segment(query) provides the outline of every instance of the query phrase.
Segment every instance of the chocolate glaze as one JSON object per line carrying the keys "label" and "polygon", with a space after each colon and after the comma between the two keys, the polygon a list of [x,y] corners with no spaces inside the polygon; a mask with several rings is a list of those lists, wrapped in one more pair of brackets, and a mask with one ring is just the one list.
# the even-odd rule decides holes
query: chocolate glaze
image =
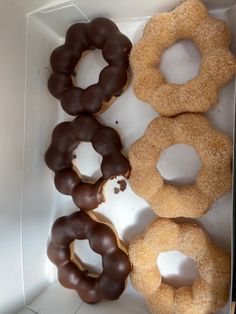
{"label": "chocolate glaze", "polygon": [[[122,93],[128,79],[127,75],[129,54],[132,45],[128,38],[120,32],[117,26],[110,20],[106,18],[97,18],[88,23],[78,23],[71,26],[67,31],[65,41],[63,45],[56,48],[51,54],[50,61],[53,72],[48,81],[48,89],[53,96],[59,99],[64,110],[71,115],[77,115],[83,112],[92,114],[97,112],[101,109],[104,102],[109,102],[112,96],[118,96]],[[108,64],[100,73],[98,82],[84,89],[74,86],[72,79],[74,74],[74,70],[83,52],[96,48],[101,49],[104,58]]]}
{"label": "chocolate glaze", "polygon": [[[118,134],[114,129],[101,125],[95,118],[86,114],[82,114],[70,122],[64,122],[57,125],[53,130],[51,143],[45,155],[45,160],[48,167],[55,172],[55,186],[61,193],[72,196],[74,202],[81,210],[90,210],[96,208],[104,199],[102,193],[103,186],[107,180],[116,176],[121,175],[128,176],[130,171],[130,165],[128,160],[121,154],[122,145]],[[76,157],[73,153],[80,141],[91,142],[94,149],[98,153],[103,157],[101,165],[102,177],[94,183],[89,182],[84,178],[79,176],[73,168],[72,160]]]}
{"label": "chocolate glaze", "polygon": [[114,189],[114,194],[118,194],[120,191],[120,189],[116,187]]}
{"label": "chocolate glaze", "polygon": [[125,191],[125,190],[127,186],[127,185],[125,180],[119,180],[118,183],[120,186],[120,191],[123,191],[121,192]]}
{"label": "chocolate glaze", "polygon": [[119,184],[120,188],[115,187],[113,190],[114,190],[114,194],[117,194],[121,191],[122,192],[126,189],[127,185],[125,180],[118,180],[117,183]]}
{"label": "chocolate glaze", "polygon": [[[60,283],[67,288],[76,290],[82,300],[87,303],[95,303],[103,299],[114,300],[119,298],[125,288],[125,283],[126,279],[129,274],[131,267],[127,254],[119,248],[115,234],[107,225],[97,222],[84,212],[76,212],[71,215],[58,218],[54,223],[52,228],[50,241],[49,241],[47,253],[49,258],[58,268],[58,278]],[[88,239],[91,249],[102,256],[102,260],[103,270],[101,274],[96,277],[92,277],[88,271],[81,270],[71,259],[71,255],[70,244],[76,239],[81,240]]]}

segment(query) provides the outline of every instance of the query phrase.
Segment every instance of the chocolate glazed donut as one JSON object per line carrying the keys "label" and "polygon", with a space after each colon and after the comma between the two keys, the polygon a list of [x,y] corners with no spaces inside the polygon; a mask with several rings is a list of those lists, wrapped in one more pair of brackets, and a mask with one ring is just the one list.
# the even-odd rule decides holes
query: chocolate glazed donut
{"label": "chocolate glazed donut", "polygon": [[[114,300],[119,298],[125,288],[125,283],[126,279],[129,274],[131,267],[128,256],[123,250],[119,248],[116,236],[112,230],[106,225],[93,220],[86,212],[76,212],[69,216],[62,217],[56,220],[53,226],[47,252],[49,258],[58,268],[58,278],[60,283],[67,288],[76,290],[82,300],[87,303],[95,303],[103,299]],[[103,270],[101,274],[95,277],[90,274],[87,270],[83,270],[78,267],[76,263],[72,261],[71,256],[72,255],[70,246],[76,239],[81,240],[88,239],[91,249],[102,256],[102,260]]]}
{"label": "chocolate glazed donut", "polygon": [[[90,210],[96,208],[100,203],[104,201],[102,192],[102,188],[107,180],[119,175],[129,176],[130,170],[130,165],[128,160],[121,154],[122,145],[118,134],[114,129],[101,125],[95,118],[85,114],[81,114],[74,121],[61,123],[54,128],[52,135],[51,143],[45,155],[45,160],[48,167],[55,172],[55,185],[59,192],[67,195],[71,195],[76,205],[83,210]],[[80,141],[91,142],[94,150],[102,156],[101,170],[103,175],[97,182],[93,183],[88,181],[79,174],[77,169],[73,169],[73,160],[75,157],[73,152],[78,145]]]}
{"label": "chocolate glazed donut", "polygon": [[[110,20],[106,18],[97,18],[88,23],[78,23],[71,26],[67,31],[65,41],[63,45],[56,48],[51,54],[50,61],[53,72],[48,81],[48,89],[53,96],[60,100],[63,108],[69,115],[77,115],[82,112],[93,114],[102,111],[105,104],[109,103],[113,96],[120,96],[127,82],[128,59],[132,44],[128,38],[120,32],[117,26]],[[74,86],[73,82],[74,70],[83,52],[95,49],[95,48],[102,49],[102,53],[104,58],[108,64],[100,73],[98,82],[84,89]]]}

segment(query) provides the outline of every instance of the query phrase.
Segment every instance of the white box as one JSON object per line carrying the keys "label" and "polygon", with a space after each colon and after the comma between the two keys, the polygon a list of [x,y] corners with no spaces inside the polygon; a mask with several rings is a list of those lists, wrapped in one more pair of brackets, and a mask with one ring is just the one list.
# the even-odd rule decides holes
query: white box
{"label": "white box", "polygon": [[[0,237],[1,241],[0,252],[0,314],[28,313],[57,314],[66,314],[75,313],[84,314],[149,313],[144,300],[129,284],[125,292],[118,301],[101,303],[93,306],[84,304],[74,291],[65,289],[55,282],[57,272],[46,256],[47,241],[53,221],[59,216],[68,214],[76,210],[70,198],[59,194],[54,187],[53,174],[44,163],[44,154],[49,144],[52,130],[57,123],[73,119],[62,111],[56,100],[47,91],[47,80],[50,73],[49,58],[51,51],[63,42],[65,33],[69,25],[79,21],[87,21],[98,16],[105,16],[114,20],[120,29],[124,33],[134,42],[138,40],[148,17],[156,13],[174,8],[181,1],[173,0],[139,0],[121,1],[91,0],[60,1],[2,0],[0,4],[1,72],[1,93],[0,140],[2,147],[0,159],[0,202],[1,206]],[[102,213],[113,222],[121,238],[127,243],[136,234],[142,232],[155,215],[149,208],[147,203],[132,192],[129,185],[125,192],[114,195],[113,188],[116,184],[116,179],[106,186],[106,203],[101,205],[97,211]],[[147,125],[158,114],[148,105],[138,100],[134,95],[130,84],[128,90],[104,113],[99,118],[103,123],[115,128],[119,132],[126,152],[130,145],[142,135]],[[177,44],[165,52],[161,66],[169,79],[179,83],[197,74],[200,58],[199,54],[191,43],[184,41]],[[207,214],[198,219],[219,246],[230,254],[231,246],[232,196],[228,193],[214,204]],[[214,125],[233,138],[234,126],[234,90],[235,81],[231,81],[220,92],[219,103],[207,113]],[[229,23],[233,36],[232,50],[236,53],[236,4],[234,0],[217,1],[209,0],[206,3],[213,15],[223,18]],[[87,56],[80,66],[78,83],[83,87],[94,82],[100,70],[105,64],[99,52],[95,51]],[[88,175],[89,167],[85,157],[90,150],[89,145],[83,145],[80,150],[80,165]],[[171,169],[163,159],[162,168],[171,179],[179,175],[178,168]],[[92,154],[90,161],[96,171],[99,161],[96,154]],[[194,169],[196,163],[190,159],[189,169]],[[179,154],[174,162],[179,163],[183,157]],[[84,245],[84,257],[89,253]],[[183,260],[176,266],[177,273]],[[100,259],[94,259],[94,264],[98,264]],[[220,313],[228,313],[227,307]],[[163,271],[168,272],[166,266]]]}

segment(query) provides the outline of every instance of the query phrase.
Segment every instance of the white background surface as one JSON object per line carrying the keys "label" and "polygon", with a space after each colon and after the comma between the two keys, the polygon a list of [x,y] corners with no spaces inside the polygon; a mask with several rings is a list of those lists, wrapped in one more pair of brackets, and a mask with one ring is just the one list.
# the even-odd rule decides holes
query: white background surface
{"label": "white background surface", "polygon": [[[168,9],[176,5],[176,1],[148,1],[144,8],[141,1],[130,1],[127,7],[113,3],[109,8],[104,0],[96,1],[96,10],[93,1],[75,1],[76,6],[80,3],[81,15],[76,7],[66,6],[63,10],[59,8],[31,15],[28,19],[26,106],[24,107],[25,30],[26,23],[24,13],[45,5],[49,1],[32,1],[22,0],[22,1],[1,1],[0,35],[4,42],[0,49],[3,58],[1,88],[2,103],[1,107],[1,129],[0,136],[2,147],[0,169],[1,173],[0,184],[1,219],[0,223],[1,241],[7,246],[0,246],[1,267],[0,298],[0,314],[16,313],[17,309],[23,306],[25,293],[26,303],[41,294],[30,306],[43,314],[78,313],[82,314],[95,313],[148,313],[142,298],[130,287],[119,301],[112,303],[108,302],[94,307],[82,304],[76,294],[55,284],[48,286],[55,278],[55,269],[45,256],[46,245],[51,226],[56,217],[73,212],[75,208],[70,198],[61,195],[53,188],[53,175],[46,167],[43,161],[43,155],[49,143],[52,129],[60,121],[71,118],[64,114],[53,97],[49,95],[46,85],[50,70],[48,62],[50,53],[61,41],[68,25],[78,20],[86,20],[85,15],[91,18],[100,14],[119,18],[118,27],[134,42],[140,36],[145,19],[129,19],[119,20],[122,18],[153,14],[158,10]],[[146,202],[138,197],[127,187],[125,192],[114,195],[113,188],[116,183],[112,181],[106,188],[106,203],[100,206],[98,211],[108,217],[115,225],[121,238],[128,243],[133,236],[144,230],[146,226],[155,216]],[[117,129],[121,136],[125,152],[133,142],[142,135],[147,125],[156,115],[152,108],[135,98],[130,87],[100,118],[102,122]],[[169,79],[180,82],[196,74],[199,64],[198,53],[192,44],[186,42],[176,44],[165,53],[162,62],[162,68]],[[207,215],[199,219],[218,244],[230,253],[231,195],[228,194],[215,203]],[[233,111],[234,83],[230,82],[221,92],[219,104],[210,111],[208,115],[217,127],[232,137],[233,131]],[[89,54],[86,61],[81,64],[79,74],[86,84],[90,84],[94,79],[95,72],[100,70],[103,63],[98,54]],[[221,16],[230,22],[232,30],[235,10],[214,10],[214,14]],[[23,246],[21,251],[21,209],[23,227],[22,240]],[[23,169],[24,171],[23,196],[21,198]],[[86,66],[86,62],[93,64],[93,68]],[[217,5],[223,2],[207,1]],[[83,153],[79,164],[83,163]],[[226,1],[228,5],[234,2]],[[176,175],[171,172],[172,178]],[[183,263],[181,259],[179,266]]]}

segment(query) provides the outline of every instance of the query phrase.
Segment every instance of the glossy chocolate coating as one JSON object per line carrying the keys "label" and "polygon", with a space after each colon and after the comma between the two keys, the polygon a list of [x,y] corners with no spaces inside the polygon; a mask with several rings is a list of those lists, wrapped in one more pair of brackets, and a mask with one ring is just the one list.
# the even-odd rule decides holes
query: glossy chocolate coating
{"label": "glossy chocolate coating", "polygon": [[[90,210],[96,208],[104,199],[102,193],[102,189],[105,182],[109,179],[119,175],[128,176],[130,171],[130,165],[128,160],[121,154],[122,145],[118,134],[114,129],[101,125],[95,118],[86,114],[82,114],[70,122],[64,122],[57,125],[53,130],[51,143],[45,155],[45,160],[48,167],[55,172],[55,186],[61,193],[72,196],[74,202],[81,210]],[[102,177],[94,183],[89,182],[84,178],[79,176],[73,168],[73,162],[74,156],[73,152],[79,144],[80,141],[91,142],[94,149],[98,153],[103,157],[101,165]]]}
{"label": "glossy chocolate coating", "polygon": [[[132,45],[129,39],[119,31],[118,27],[110,20],[106,18],[97,18],[88,23],[78,23],[71,26],[67,31],[65,41],[63,45],[56,48],[51,54],[50,61],[53,72],[48,81],[48,89],[53,96],[60,100],[63,109],[70,115],[77,115],[83,112],[93,114],[101,110],[103,104],[110,101],[113,96],[120,96],[127,82],[128,77],[127,75],[129,55]],[[102,49],[103,58],[108,62],[108,66],[101,71],[98,82],[84,89],[74,86],[72,79],[74,74],[74,70],[83,52],[95,49],[95,48]]]}
{"label": "glossy chocolate coating", "polygon": [[[125,288],[125,283],[126,279],[129,274],[131,267],[127,254],[119,248],[115,234],[107,225],[98,222],[92,219],[89,215],[84,212],[76,212],[71,215],[59,218],[54,222],[51,233],[51,238],[49,242],[47,251],[49,259],[58,267],[58,278],[60,282],[64,287],[76,290],[82,300],[87,303],[95,303],[103,299],[114,300],[119,298]],[[70,244],[75,240],[82,240],[88,238],[91,249],[102,256],[102,260],[103,270],[101,274],[96,277],[91,277],[88,271],[81,270],[71,259]]]}

